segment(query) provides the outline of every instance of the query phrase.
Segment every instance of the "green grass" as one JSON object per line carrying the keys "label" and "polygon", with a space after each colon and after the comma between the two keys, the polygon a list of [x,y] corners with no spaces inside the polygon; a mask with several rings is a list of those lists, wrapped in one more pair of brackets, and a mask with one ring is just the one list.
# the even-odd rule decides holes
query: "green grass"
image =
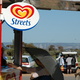
{"label": "green grass", "polygon": [[80,62],[80,55],[78,58],[78,62]]}

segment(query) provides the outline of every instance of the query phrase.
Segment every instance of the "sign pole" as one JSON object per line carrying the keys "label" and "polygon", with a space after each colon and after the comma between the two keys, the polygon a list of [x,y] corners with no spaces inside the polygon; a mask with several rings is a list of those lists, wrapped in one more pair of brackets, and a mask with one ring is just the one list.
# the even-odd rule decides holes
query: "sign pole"
{"label": "sign pole", "polygon": [[2,60],[2,22],[1,18],[2,12],[2,0],[0,0],[0,76],[1,74],[2,66],[1,68]]}

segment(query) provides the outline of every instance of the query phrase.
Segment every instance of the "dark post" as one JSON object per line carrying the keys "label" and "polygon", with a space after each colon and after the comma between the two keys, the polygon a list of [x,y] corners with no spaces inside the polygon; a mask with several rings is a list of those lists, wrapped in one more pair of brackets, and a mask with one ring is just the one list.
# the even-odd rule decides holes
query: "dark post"
{"label": "dark post", "polygon": [[14,30],[14,64],[19,65],[23,64],[21,63],[22,61],[22,31],[20,31]]}

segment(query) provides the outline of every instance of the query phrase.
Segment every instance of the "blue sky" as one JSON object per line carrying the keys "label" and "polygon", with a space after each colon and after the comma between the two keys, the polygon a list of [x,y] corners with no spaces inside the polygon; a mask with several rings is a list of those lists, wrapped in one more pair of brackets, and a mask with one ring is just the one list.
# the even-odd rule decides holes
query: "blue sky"
{"label": "blue sky", "polygon": [[[59,43],[80,43],[80,12],[78,11],[70,11],[54,10],[38,10],[40,15],[40,19],[38,24],[32,29],[25,31],[23,31],[23,42],[29,43],[33,43],[42,42],[40,43],[44,42],[46,42],[50,43],[48,42]],[[12,41],[14,38],[14,34],[13,29],[8,26],[4,23],[3,26],[3,30],[2,37],[3,35],[2,40],[4,42],[12,42]]]}

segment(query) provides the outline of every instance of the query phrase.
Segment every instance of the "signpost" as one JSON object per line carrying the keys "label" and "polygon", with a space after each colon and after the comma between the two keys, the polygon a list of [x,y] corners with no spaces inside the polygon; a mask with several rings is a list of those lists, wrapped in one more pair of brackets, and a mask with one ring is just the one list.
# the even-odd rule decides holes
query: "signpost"
{"label": "signpost", "polygon": [[[14,64],[19,66],[20,65],[22,64],[22,31],[31,29],[35,27],[39,20],[39,14],[36,8],[32,5],[27,3],[21,2],[16,2],[18,3],[14,3],[8,6],[3,14],[5,18],[6,23],[12,28],[13,28],[14,32],[14,54],[15,52],[14,57]],[[20,76],[20,80],[22,80],[22,76]],[[10,17],[7,17],[8,14]]]}
{"label": "signpost", "polygon": [[[34,27],[36,27],[34,26],[38,23],[39,19],[39,14],[36,8],[30,4],[22,2],[18,2],[13,4],[12,4],[8,6],[3,14],[5,18],[6,23],[12,28],[18,30],[22,31],[32,29]],[[8,14],[10,17],[7,17]]]}
{"label": "signpost", "polygon": [[[33,5],[38,9],[48,9],[63,10],[70,10],[71,12],[71,10],[75,11],[79,11],[80,9],[80,0],[3,0],[3,9],[5,6],[5,8],[9,6],[11,4],[15,2],[20,2],[25,1],[26,4],[28,2]],[[22,31],[20,31],[14,30],[14,51],[15,55],[14,53],[15,59],[14,63],[18,65],[21,65],[21,61],[22,49]],[[2,22],[0,19],[0,56],[2,55],[1,53],[2,43],[1,45],[2,39]],[[0,13],[1,15],[2,1],[2,0],[0,0]],[[21,77],[20,80],[22,80]],[[1,61],[1,57],[0,58]],[[21,23],[22,25],[22,22]]]}

